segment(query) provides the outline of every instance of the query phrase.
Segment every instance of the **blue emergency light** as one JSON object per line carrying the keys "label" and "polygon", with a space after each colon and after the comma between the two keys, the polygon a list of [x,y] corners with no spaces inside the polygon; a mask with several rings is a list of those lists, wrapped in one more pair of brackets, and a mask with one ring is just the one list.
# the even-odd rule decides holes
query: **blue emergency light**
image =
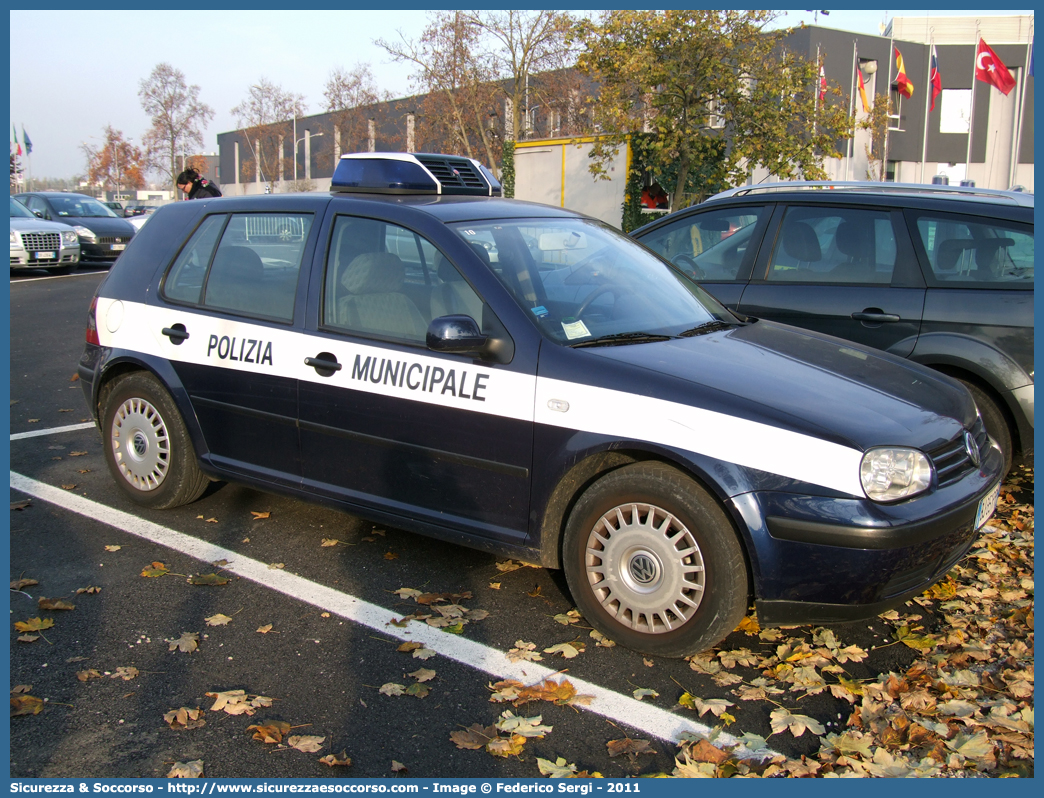
{"label": "blue emergency light", "polygon": [[451,155],[419,153],[354,153],[342,156],[331,179],[331,190],[339,192],[397,194],[429,194],[487,196],[502,196],[502,187],[490,170],[475,160]]}

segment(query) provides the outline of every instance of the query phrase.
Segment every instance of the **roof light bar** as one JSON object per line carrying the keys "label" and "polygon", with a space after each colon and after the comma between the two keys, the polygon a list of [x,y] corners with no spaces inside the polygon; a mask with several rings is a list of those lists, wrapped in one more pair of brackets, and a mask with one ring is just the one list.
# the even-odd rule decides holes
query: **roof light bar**
{"label": "roof light bar", "polygon": [[331,190],[341,192],[393,194],[418,194],[492,196],[502,196],[501,186],[490,170],[475,160],[458,156],[421,153],[374,153],[351,153],[342,156],[335,170],[331,183]]}

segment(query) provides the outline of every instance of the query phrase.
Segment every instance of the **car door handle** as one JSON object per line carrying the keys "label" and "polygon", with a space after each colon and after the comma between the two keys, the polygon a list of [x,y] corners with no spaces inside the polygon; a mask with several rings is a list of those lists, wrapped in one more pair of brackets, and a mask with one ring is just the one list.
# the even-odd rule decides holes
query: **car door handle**
{"label": "car door handle", "polygon": [[[315,368],[318,373],[322,376],[328,376],[333,373],[342,369],[342,365],[336,361],[333,355],[326,353],[321,353],[320,357],[306,357],[304,361],[305,365]],[[331,374],[323,374],[324,370]]]}
{"label": "car door handle", "polygon": [[879,323],[886,322],[896,322],[900,321],[900,315],[885,313],[877,309],[867,309],[861,312],[853,312],[850,317],[854,320]]}
{"label": "car door handle", "polygon": [[173,344],[178,345],[185,340],[189,339],[190,335],[181,323],[172,326],[163,328],[161,332],[170,339]]}

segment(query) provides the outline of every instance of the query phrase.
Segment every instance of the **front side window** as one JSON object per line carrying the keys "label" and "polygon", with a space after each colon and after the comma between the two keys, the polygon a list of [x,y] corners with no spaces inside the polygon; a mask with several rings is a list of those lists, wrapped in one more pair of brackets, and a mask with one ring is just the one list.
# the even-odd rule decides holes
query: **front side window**
{"label": "front side window", "polygon": [[1021,226],[970,218],[921,216],[917,222],[917,229],[931,268],[931,278],[935,284],[955,287],[963,283],[971,287],[995,287],[1033,289],[1033,269],[1034,246],[1032,229]]}
{"label": "front side window", "polygon": [[455,233],[468,243],[547,337],[571,345],[593,343],[596,339],[624,343],[685,334],[713,322],[735,323],[735,318],[705,292],[633,240],[596,221],[569,219],[522,219],[464,223],[454,226]]}
{"label": "front side window", "polygon": [[643,244],[673,263],[693,279],[711,281],[731,281],[746,278],[746,270],[742,270],[757,223],[766,211],[764,206],[707,211],[689,216],[659,228],[641,239]]}
{"label": "front side window", "polygon": [[491,311],[453,264],[426,238],[404,227],[375,219],[343,216],[337,218],[333,228],[324,279],[323,327],[365,336],[421,344],[425,342],[427,328],[434,317],[455,314],[472,316],[484,331],[496,324]]}
{"label": "front side window", "polygon": [[883,211],[849,208],[792,207],[787,210],[774,246],[767,275],[768,281],[811,283],[889,284],[896,264],[897,247],[895,233],[890,214]]}
{"label": "front side window", "polygon": [[201,224],[175,261],[164,280],[163,295],[168,299],[253,316],[291,321],[302,258],[313,218],[311,214],[242,214],[210,216]]}

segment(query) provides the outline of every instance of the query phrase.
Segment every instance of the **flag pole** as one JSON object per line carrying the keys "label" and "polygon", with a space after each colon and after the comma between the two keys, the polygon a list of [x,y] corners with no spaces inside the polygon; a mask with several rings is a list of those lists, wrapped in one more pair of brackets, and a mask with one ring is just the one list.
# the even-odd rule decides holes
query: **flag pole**
{"label": "flag pole", "polygon": [[1013,162],[1009,187],[1016,184],[1019,159],[1021,155],[1021,145],[1025,112],[1025,101],[1027,88],[1034,36],[1033,20],[1031,16],[1030,25],[1030,40],[1027,46],[1026,62],[1022,71],[1022,77],[1021,96],[1017,110],[1018,116],[1016,140],[1014,151]]}
{"label": "flag pole", "polygon": [[[890,105],[892,66],[894,58],[894,24],[893,31],[889,41],[888,62],[888,77],[885,89],[886,105],[886,128],[884,134],[884,140],[882,148],[882,154],[880,178],[880,182],[885,182],[886,177],[887,161],[889,149],[889,133],[891,125]],[[876,80],[875,83],[874,103],[876,104]]]}
{"label": "flag pole", "polygon": [[853,60],[851,86],[851,93],[850,114],[853,126],[852,136],[849,138],[847,150],[846,167],[846,180],[850,180],[850,176],[853,154],[853,146],[855,131],[855,103],[856,81],[856,73],[858,56],[857,51],[857,42],[853,39]]}
{"label": "flag pole", "polygon": [[926,72],[925,95],[925,107],[923,137],[922,156],[919,182],[924,183],[925,166],[929,133],[929,103],[931,96],[933,87],[931,83],[931,62],[933,54],[935,54],[934,45],[934,26],[932,26],[929,31],[928,68]]}
{"label": "flag pole", "polygon": [[813,131],[813,136],[816,136],[819,108],[819,99],[821,88],[821,77],[823,65],[821,59],[821,45],[817,42],[817,72],[815,76],[815,97],[814,108]]}
{"label": "flag pole", "polygon": [[965,180],[970,180],[970,161],[972,145],[972,137],[974,117],[977,64],[977,56],[980,38],[979,27],[980,20],[976,19],[975,49],[973,52],[973,65],[971,87],[971,105],[970,109],[968,139],[967,145],[966,160]]}

